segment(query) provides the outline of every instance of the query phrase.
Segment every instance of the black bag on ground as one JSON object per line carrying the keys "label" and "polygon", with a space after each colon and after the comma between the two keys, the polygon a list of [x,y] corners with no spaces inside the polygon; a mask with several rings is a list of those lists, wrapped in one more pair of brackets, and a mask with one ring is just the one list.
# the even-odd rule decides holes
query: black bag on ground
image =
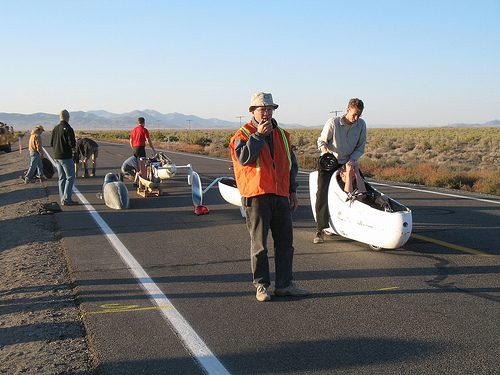
{"label": "black bag on ground", "polygon": [[54,168],[52,164],[49,159],[45,158],[43,158],[42,161],[44,177],[48,178],[52,178],[55,172]]}

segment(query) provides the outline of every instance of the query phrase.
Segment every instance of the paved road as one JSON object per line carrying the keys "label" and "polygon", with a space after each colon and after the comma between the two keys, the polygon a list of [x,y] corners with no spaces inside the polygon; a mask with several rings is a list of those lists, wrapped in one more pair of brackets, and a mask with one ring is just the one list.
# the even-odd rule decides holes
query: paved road
{"label": "paved road", "polygon": [[[299,199],[301,206],[294,215],[295,277],[298,284],[311,290],[313,295],[299,299],[274,297],[270,303],[256,302],[249,270],[249,235],[238,209],[224,202],[216,187],[207,192],[203,202],[210,210],[210,215],[194,215],[186,173],[182,171],[165,185],[164,196],[144,198],[137,195],[128,182],[132,209],[123,212],[109,209],[95,195],[100,192],[104,174],[110,171],[116,172],[130,152],[129,146],[101,143],[97,178],[77,180],[76,187],[88,204],[65,208],[57,216],[68,254],[90,343],[101,363],[100,370],[106,374],[353,374],[410,374],[430,373],[453,374],[494,374],[500,367],[500,245],[500,199],[489,197],[483,200],[469,199],[480,196],[449,191],[391,186],[376,186],[413,210],[414,234],[402,249],[374,252],[366,245],[336,236],[319,245],[311,244],[315,227],[309,202],[307,173],[300,173]],[[229,160],[169,152],[169,156],[178,165],[191,163],[199,174],[204,188],[216,177],[231,175]],[[51,199],[57,202],[57,187],[54,179],[47,183]],[[95,220],[104,225],[105,236]]]}

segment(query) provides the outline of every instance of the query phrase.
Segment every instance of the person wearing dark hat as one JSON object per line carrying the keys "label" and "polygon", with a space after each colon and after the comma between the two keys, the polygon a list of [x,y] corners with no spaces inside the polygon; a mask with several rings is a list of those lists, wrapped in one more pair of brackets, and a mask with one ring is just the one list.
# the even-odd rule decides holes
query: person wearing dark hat
{"label": "person wearing dark hat", "polygon": [[153,152],[153,156],[156,152],[152,142],[150,138],[148,130],[145,127],[145,121],[144,117],[138,117],[138,124],[131,132],[129,142],[130,140],[130,145],[134,152],[134,156],[138,159],[142,157],[146,157],[146,152],[145,147],[147,141]]}
{"label": "person wearing dark hat", "polygon": [[37,171],[41,182],[43,180],[43,169],[42,158],[44,158],[44,152],[42,146],[41,134],[43,133],[44,129],[42,125],[39,125],[32,131],[29,142],[30,164],[29,168],[24,178],[25,183],[31,182],[31,181]]}
{"label": "person wearing dark hat", "polygon": [[73,128],[68,123],[70,116],[68,111],[64,109],[60,114],[60,123],[52,130],[51,145],[53,148],[54,157],[59,177],[59,195],[62,205],[74,205],[79,203],[72,200],[72,191],[76,175],[73,157],[73,151],[76,146],[76,141]]}
{"label": "person wearing dark hat", "polygon": [[98,155],[98,144],[93,140],[85,137],[77,140],[75,154],[75,170],[78,174],[78,164],[81,157],[83,162],[84,168],[84,174],[81,176],[84,178],[89,177],[87,162],[91,156],[92,162],[92,171],[89,176],[94,178],[96,170],[96,162]]}
{"label": "person wearing dark hat", "polygon": [[272,94],[260,92],[252,96],[249,110],[253,116],[251,121],[239,129],[231,139],[230,146],[236,181],[242,200],[247,226],[251,239],[251,266],[257,301],[262,302],[272,300],[269,292],[270,280],[267,240],[270,228],[274,241],[275,269],[275,296],[304,296],[309,294],[309,290],[299,288],[293,283],[292,271],[294,250],[293,243],[293,229],[291,213],[297,209],[298,201],[296,196],[298,164],[291,146],[289,133],[281,128],[273,117],[273,112],[279,106],[273,102]]}
{"label": "person wearing dark hat", "polygon": [[[358,167],[357,161],[364,153],[366,141],[366,124],[364,120],[360,118],[364,109],[364,104],[359,98],[354,98],[349,101],[347,110],[345,115],[331,118],[327,121],[317,141],[318,149],[322,152],[318,162],[318,187],[315,205],[317,226],[313,243],[317,244],[324,242],[324,229],[329,227],[328,191],[331,178],[334,172],[343,165],[347,163],[349,166]],[[325,159],[331,158],[333,156],[336,160],[336,166],[332,167],[325,163]]]}

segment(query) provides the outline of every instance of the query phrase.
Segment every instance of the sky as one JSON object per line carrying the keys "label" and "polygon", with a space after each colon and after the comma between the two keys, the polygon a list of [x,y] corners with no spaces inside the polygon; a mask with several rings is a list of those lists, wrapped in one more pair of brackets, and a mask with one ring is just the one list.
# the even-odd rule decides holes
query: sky
{"label": "sky", "polygon": [[252,94],[263,91],[272,93],[275,103],[280,105],[273,116],[281,123],[321,126],[337,111],[344,113],[350,98],[361,98],[365,104],[363,115],[367,125],[420,126],[486,122],[500,118],[500,0],[434,0],[280,1],[204,1],[178,0],[138,1],[74,0],[54,1],[0,0],[2,35],[0,39],[0,112],[30,114],[39,112],[57,114],[63,107],[71,111],[104,110],[115,113],[149,109],[164,113],[174,112],[230,121],[248,120],[252,117],[248,111]]}

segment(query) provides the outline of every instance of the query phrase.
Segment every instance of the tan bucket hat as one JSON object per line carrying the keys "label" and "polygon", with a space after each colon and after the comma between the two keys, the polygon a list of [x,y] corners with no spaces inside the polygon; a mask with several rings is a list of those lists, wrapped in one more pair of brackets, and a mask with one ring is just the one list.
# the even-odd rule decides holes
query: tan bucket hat
{"label": "tan bucket hat", "polygon": [[268,93],[260,92],[253,95],[252,94],[251,103],[249,109],[251,113],[255,108],[260,107],[271,106],[275,108],[273,109],[278,109],[278,105],[273,102],[272,94],[270,93]]}

